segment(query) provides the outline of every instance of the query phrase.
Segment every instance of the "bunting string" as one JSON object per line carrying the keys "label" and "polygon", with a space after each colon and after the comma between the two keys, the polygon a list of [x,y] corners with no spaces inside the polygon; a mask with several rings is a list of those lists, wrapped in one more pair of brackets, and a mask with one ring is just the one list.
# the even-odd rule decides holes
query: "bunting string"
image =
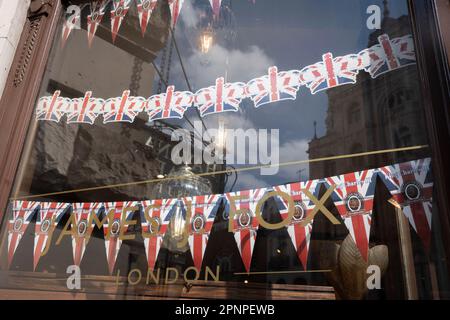
{"label": "bunting string", "polygon": [[[240,82],[227,83],[223,77],[216,79],[215,84],[209,87],[200,89],[194,93],[189,91],[177,91],[174,85],[168,86],[166,92],[148,97],[135,97],[130,95],[130,90],[124,90],[121,96],[105,100],[93,97],[92,91],[86,92],[84,97],[72,99],[61,97],[61,91],[57,90],[50,96],[41,97],[38,101],[36,109],[36,120],[60,122],[63,116],[67,115],[67,123],[83,123],[92,125],[99,116],[103,115],[103,123],[125,122],[132,123],[139,114],[143,112],[147,113],[149,121],[165,119],[182,119],[186,111],[192,107],[197,108],[200,113],[201,117],[226,112],[238,112],[243,99],[250,99],[256,109],[265,105],[287,100],[296,100],[299,89],[303,86],[309,89],[312,95],[322,91],[344,85],[356,83],[359,72],[368,72],[373,79],[392,71],[411,65],[416,63],[412,34],[392,39],[385,33],[377,38],[379,43],[356,54],[351,54],[340,57],[335,57],[329,52],[324,54],[320,62],[307,66],[300,70],[279,71],[276,66],[269,67],[267,74],[251,80],[246,83]],[[127,4],[127,0],[115,0],[115,3]],[[174,0],[174,7],[180,1],[179,6],[182,1]],[[120,27],[119,19],[115,26]]]}
{"label": "bunting string", "polygon": [[[69,203],[16,200],[12,201],[12,212],[8,224],[8,265],[11,265],[16,249],[35,213],[37,213],[34,236],[34,257],[33,268],[37,267],[53,231],[66,214],[70,214],[72,245],[74,264],[80,265],[90,236],[95,226],[103,221],[104,240],[109,273],[112,275],[122,242],[120,235],[125,234],[134,213],[140,212],[141,228],[148,266],[152,271],[155,267],[164,236],[175,218],[182,219],[194,265],[197,269],[201,269],[209,237],[219,209],[223,205],[223,218],[227,219],[232,232],[246,272],[250,272],[255,243],[260,225],[262,207],[261,202],[269,197],[274,197],[280,217],[288,223],[284,226],[291,240],[303,269],[307,270],[310,243],[314,220],[311,214],[315,207],[314,200],[318,198],[321,185],[332,190],[331,198],[339,215],[360,253],[362,259],[367,261],[368,256],[376,180],[380,178],[420,239],[427,253],[431,250],[432,224],[432,202],[433,184],[430,158],[426,158],[388,166],[319,179],[276,186],[269,188],[260,188],[219,194],[155,200],[94,203]],[[292,212],[292,219],[288,220],[289,212]]]}

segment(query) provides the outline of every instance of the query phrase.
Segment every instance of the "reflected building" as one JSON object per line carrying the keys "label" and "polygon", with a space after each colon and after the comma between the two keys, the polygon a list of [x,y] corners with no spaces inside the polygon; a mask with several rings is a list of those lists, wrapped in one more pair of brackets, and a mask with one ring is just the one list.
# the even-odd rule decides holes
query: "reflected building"
{"label": "reflected building", "polygon": [[[359,72],[356,84],[349,85],[333,88],[327,91],[329,105],[325,122],[326,134],[321,137],[314,136],[309,143],[309,158],[314,159],[341,155],[358,154],[373,151],[414,146],[427,144],[427,140],[423,133],[425,129],[424,114],[422,106],[417,67],[416,65],[410,65],[378,77],[374,79],[366,72]],[[350,157],[343,159],[310,163],[310,178],[313,179],[360,170],[411,160],[411,154],[416,160],[422,156],[420,152],[409,152],[406,159],[402,153],[389,153],[367,156]],[[391,39],[404,36],[412,33],[408,16],[402,16],[398,18],[391,18],[385,1],[384,18],[382,22],[382,28],[372,33],[369,38],[368,47],[378,44],[378,37],[383,34],[388,34]]]}

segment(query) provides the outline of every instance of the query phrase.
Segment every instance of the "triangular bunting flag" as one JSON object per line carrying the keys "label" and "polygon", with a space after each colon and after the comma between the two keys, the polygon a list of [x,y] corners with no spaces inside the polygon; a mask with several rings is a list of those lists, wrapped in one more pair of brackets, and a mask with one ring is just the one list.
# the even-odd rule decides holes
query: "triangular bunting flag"
{"label": "triangular bunting flag", "polygon": [[171,13],[171,28],[174,29],[177,23],[181,10],[184,0],[168,0],[169,6]]}
{"label": "triangular bunting flag", "polygon": [[332,195],[333,201],[346,226],[349,231],[351,236],[355,242],[364,260],[368,260],[369,241],[371,221],[376,178],[375,170],[373,169],[326,178],[326,182],[330,187],[335,184],[336,188]]}
{"label": "triangular bunting flag", "polygon": [[236,210],[236,213],[233,218],[233,229],[234,237],[243,261],[246,271],[250,271],[251,262],[257,231],[259,227],[259,222],[256,216],[256,209],[258,201],[263,197],[267,189],[265,188],[250,190],[233,192],[225,194],[227,202],[225,210],[228,212],[228,216],[231,217],[232,210]]}
{"label": "triangular bunting flag", "polygon": [[54,229],[57,225],[66,211],[70,204],[65,203],[51,202],[41,202],[40,205],[40,209],[37,218],[35,226],[34,251],[33,268],[34,271],[37,266],[41,256],[44,251],[46,247],[49,236],[53,233]]}
{"label": "triangular bunting flag", "polygon": [[[287,226],[287,230],[293,244],[297,252],[297,255],[305,271],[307,269],[308,257],[313,221],[312,219],[307,225],[302,225],[302,223],[315,207],[315,205],[307,196],[303,190],[307,190],[317,198],[319,194],[320,186],[317,179],[312,181],[301,182],[277,186],[274,187],[274,191],[288,194],[291,198],[295,206],[294,214],[290,224]],[[278,195],[276,198],[279,211],[283,220],[287,219],[289,211],[289,200]]]}
{"label": "triangular bunting flag", "polygon": [[73,29],[75,29],[80,22],[80,10],[75,10],[75,11],[65,18],[65,20],[63,24],[62,34],[62,38],[61,47],[64,47],[66,42],[70,35]]}
{"label": "triangular bunting flag", "polygon": [[145,232],[144,241],[145,250],[149,269],[153,270],[165,235],[167,231],[169,223],[173,213],[173,209],[176,205],[178,201],[177,199],[166,199],[162,200],[150,200],[141,202],[142,209],[141,212],[141,225],[143,233]]}
{"label": "triangular bunting flag", "polygon": [[206,195],[204,196],[187,197],[183,199],[185,207],[188,210],[188,201],[191,205],[191,214],[188,229],[189,234],[188,239],[190,249],[194,264],[198,271],[201,269],[204,255],[209,236],[220,204],[222,195]]}
{"label": "triangular bunting flag", "polygon": [[222,0],[209,0],[209,1],[211,5],[214,17],[214,19],[218,19],[220,14],[220,11]]}
{"label": "triangular bunting flag", "polygon": [[12,218],[8,224],[8,268],[9,268],[13,259],[16,250],[31,220],[36,209],[39,205],[39,202],[27,201],[14,201],[12,211]]}
{"label": "triangular bunting flag", "polygon": [[151,17],[152,12],[156,6],[158,0],[136,0],[137,2],[137,7],[142,35],[143,36],[144,36],[149,22]]}
{"label": "triangular bunting flag", "polygon": [[[122,242],[120,235],[122,228],[125,234],[127,229],[126,221],[131,220],[132,216],[138,209],[138,201],[128,201],[126,202],[108,202],[104,203],[105,209],[105,215],[107,218],[103,224],[103,228],[105,239],[105,246],[109,272],[112,275],[116,261]],[[129,209],[135,207],[135,212]]]}
{"label": "triangular bunting flag", "polygon": [[401,207],[409,222],[422,241],[425,248],[429,253],[431,242],[432,214],[432,201],[433,185],[431,169],[431,159],[427,158],[420,160],[412,161],[385,167],[379,169],[379,175],[395,200]]}
{"label": "triangular bunting flag", "polygon": [[87,27],[88,43],[89,47],[91,47],[96,31],[102,20],[105,13],[106,6],[108,2],[105,0],[101,0],[103,1],[96,1],[90,4],[90,13],[87,17]]}
{"label": "triangular bunting flag", "polygon": [[102,203],[72,203],[72,212],[75,225],[71,225],[72,230],[74,230],[72,233],[72,245],[74,261],[74,265],[80,266],[86,247],[87,243],[95,225],[93,218],[93,214],[98,216],[99,211],[102,206]]}
{"label": "triangular bunting flag", "polygon": [[125,16],[130,8],[131,0],[112,0],[112,4],[113,4],[111,12],[111,28],[113,44],[115,42],[117,34]]}

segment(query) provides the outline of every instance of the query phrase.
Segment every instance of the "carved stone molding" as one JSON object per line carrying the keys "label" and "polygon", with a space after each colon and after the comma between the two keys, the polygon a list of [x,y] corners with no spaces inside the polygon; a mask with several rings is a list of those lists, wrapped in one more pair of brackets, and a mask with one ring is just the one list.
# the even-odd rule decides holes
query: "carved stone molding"
{"label": "carved stone molding", "polygon": [[26,26],[28,29],[27,37],[22,48],[21,47],[19,62],[16,69],[14,78],[13,82],[16,87],[20,85],[23,81],[29,66],[30,61],[35,48],[36,43],[39,33],[41,23],[42,19],[42,16],[37,16],[29,22]]}
{"label": "carved stone molding", "polygon": [[31,0],[29,11],[29,14],[28,18],[31,19],[34,17],[41,15],[48,15],[50,12],[51,8],[57,0]]}

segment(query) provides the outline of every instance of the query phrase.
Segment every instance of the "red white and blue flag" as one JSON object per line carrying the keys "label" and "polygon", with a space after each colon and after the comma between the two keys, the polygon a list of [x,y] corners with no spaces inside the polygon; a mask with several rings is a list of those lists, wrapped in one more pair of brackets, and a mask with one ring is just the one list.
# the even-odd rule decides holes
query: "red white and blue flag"
{"label": "red white and blue flag", "polygon": [[295,100],[297,92],[302,84],[300,81],[300,71],[294,70],[279,72],[277,66],[273,66],[268,69],[268,75],[249,81],[246,88],[246,93],[254,103],[256,108],[257,108],[265,104],[273,103],[278,101],[289,100]]}
{"label": "red white and blue flag", "polygon": [[115,42],[117,34],[125,16],[130,8],[131,0],[112,0],[112,4],[113,4],[111,12],[111,28],[113,44]]}
{"label": "red white and blue flag", "polygon": [[102,203],[73,203],[72,206],[72,221],[75,222],[75,225],[71,224],[72,232],[72,246],[74,262],[75,265],[80,266],[86,247],[88,241],[95,225],[95,223],[93,219],[93,215],[99,216],[99,211],[102,207]]}
{"label": "red white and blue flag", "polygon": [[69,207],[69,204],[65,203],[51,202],[41,202],[35,226],[34,251],[33,270],[36,270],[38,263],[43,252],[46,247],[49,236],[53,234],[54,229],[57,225]]}
{"label": "red white and blue flag", "polygon": [[55,122],[59,122],[64,114],[65,114],[70,107],[71,103],[71,99],[67,98],[60,97],[61,92],[57,89],[52,96],[41,97],[38,102],[36,109],[36,119],[39,120],[51,121]]}
{"label": "red white and blue flag", "polygon": [[223,77],[220,78],[216,79],[216,85],[197,91],[194,98],[194,105],[199,111],[201,116],[203,117],[210,114],[219,113],[229,111],[238,111],[241,102],[246,96],[246,83],[226,83]]}
{"label": "red white and blue flag", "polygon": [[180,92],[175,91],[175,86],[168,86],[165,94],[164,93],[150,97],[147,102],[146,110],[149,116],[149,121],[152,121],[160,119],[166,119],[173,118],[182,119],[186,110],[191,106],[194,98],[194,94],[188,91]]}
{"label": "red white and blue flag", "polygon": [[188,197],[183,198],[185,208],[188,208],[190,202],[191,212],[188,230],[188,242],[195,267],[199,270],[201,269],[204,255],[210,233],[217,213],[221,203],[222,195],[206,195],[202,196]]}
{"label": "red white and blue flag", "polygon": [[341,57],[334,58],[332,53],[328,52],[322,56],[322,62],[319,62],[313,65],[308,66],[301,70],[300,75],[300,79],[301,83],[306,85],[310,90],[312,94],[335,87],[343,85],[356,83],[356,79],[359,72],[363,66],[363,59],[356,54],[352,54]]}
{"label": "red white and blue flag", "polygon": [[105,12],[106,6],[109,2],[106,0],[103,0],[99,1],[95,1],[91,3],[90,4],[90,13],[87,17],[87,27],[88,43],[89,47],[91,47],[94,37],[98,27],[100,24],[104,16]]}
{"label": "red white and blue flag", "polygon": [[77,28],[79,25],[81,17],[81,11],[79,10],[75,10],[65,20],[63,24],[62,34],[62,38],[61,47],[64,47],[66,42],[70,35],[73,29]]}
{"label": "red white and blue flag", "polygon": [[413,37],[409,35],[391,40],[387,34],[384,34],[378,37],[379,44],[371,47],[360,52],[359,55],[363,61],[364,69],[369,72],[372,78],[376,78],[384,74],[402,67],[416,63]]}
{"label": "red white and blue flag", "polygon": [[[120,235],[121,232],[126,233],[128,228],[126,224],[132,217],[135,212],[138,211],[138,201],[127,201],[125,202],[105,202],[104,205],[106,218],[104,221],[103,228],[105,240],[105,246],[109,272],[112,274],[122,242]],[[135,207],[136,211],[131,211],[128,209]]]}
{"label": "red white and blue flag", "polygon": [[209,1],[211,5],[214,17],[214,19],[218,19],[219,18],[221,6],[222,0],[209,0]]}
{"label": "red white and blue flag", "polygon": [[431,244],[432,212],[432,202],[433,184],[431,168],[431,158],[416,160],[384,167],[378,169],[379,175],[395,200],[401,207],[409,222],[422,241],[425,248],[429,252]]}
{"label": "red white and blue flag", "polygon": [[256,209],[258,201],[263,197],[266,191],[266,188],[260,188],[260,189],[232,192],[225,194],[225,210],[228,214],[229,218],[233,209],[236,213],[233,218],[233,229],[234,237],[243,261],[244,266],[247,272],[249,273],[257,231],[259,228],[259,222],[256,216]]}
{"label": "red white and blue flag", "polygon": [[19,201],[15,200],[17,201],[13,201],[12,208],[12,218],[8,222],[7,231],[8,229],[8,269],[11,264],[16,250],[35,212],[39,205],[39,202],[29,201]]}
{"label": "red white and blue flag", "polygon": [[178,199],[160,199],[156,200],[141,201],[142,210],[141,211],[141,225],[143,232],[150,236],[144,237],[144,245],[149,269],[154,270],[158,255],[165,235],[169,226],[170,220],[174,213],[174,209],[178,203]]}
{"label": "red white and blue flag", "polygon": [[133,123],[137,115],[144,110],[146,104],[146,100],[141,97],[136,97],[130,96],[130,90],[125,90],[121,97],[111,98],[105,101],[103,111],[103,121],[105,124],[115,122],[126,122]]}
{"label": "red white and blue flag", "polygon": [[153,11],[157,4],[158,0],[136,0],[137,2],[137,7],[142,36],[144,36]]}
{"label": "red white and blue flag", "polygon": [[97,98],[92,98],[92,92],[88,90],[83,98],[78,98],[72,99],[70,106],[67,111],[67,123],[80,123],[93,124],[98,116],[103,113],[103,109],[105,102],[103,99]]}
{"label": "red white and blue flag", "polygon": [[178,19],[180,15],[181,9],[184,2],[184,0],[168,0],[169,7],[171,14],[171,28],[174,29],[177,23]]}
{"label": "red white and blue flag", "polygon": [[[310,180],[312,181],[301,182],[277,186],[273,187],[274,191],[288,194],[291,198],[294,204],[294,214],[290,224],[287,227],[288,233],[295,248],[300,261],[305,271],[307,268],[310,242],[313,224],[313,220],[312,220],[304,226],[304,220],[308,217],[315,207],[315,205],[303,191],[307,190],[318,199],[320,189],[320,185],[317,180]],[[275,199],[281,216],[283,220],[287,219],[289,212],[289,200],[278,195]]]}
{"label": "red white and blue flag", "polygon": [[335,185],[336,187],[331,197],[339,213],[357,246],[364,260],[368,261],[369,240],[374,196],[376,181],[376,171],[373,169],[350,173],[324,179],[329,187]]}

